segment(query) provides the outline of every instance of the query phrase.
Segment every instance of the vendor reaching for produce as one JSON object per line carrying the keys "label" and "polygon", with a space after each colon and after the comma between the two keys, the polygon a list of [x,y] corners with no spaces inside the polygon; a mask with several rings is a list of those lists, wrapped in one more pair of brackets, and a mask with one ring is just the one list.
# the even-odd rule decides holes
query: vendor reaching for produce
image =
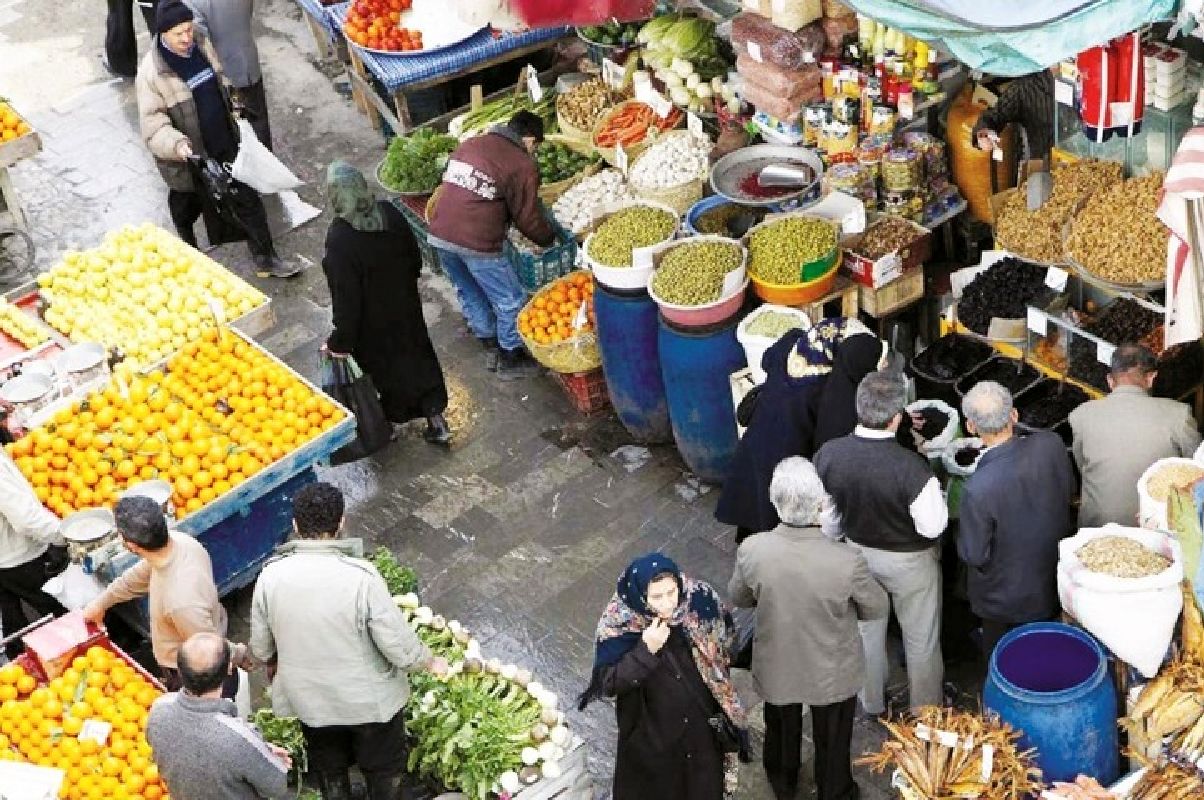
{"label": "vendor reaching for produce", "polygon": [[539,172],[532,155],[544,136],[543,120],[529,111],[518,111],[508,122],[462,144],[451,154],[431,220],[429,243],[438,250],[442,266],[455,285],[463,313],[470,329],[487,350],[486,365],[504,381],[536,374],[539,368],[526,351],[517,330],[517,317],[526,301],[526,294],[513,267],[501,251],[510,224],[541,248],[555,243],[555,231],[538,200]]}
{"label": "vendor reaching for produce", "polygon": [[968,587],[972,611],[982,619],[982,651],[987,660],[1003,635],[1022,624],[1052,619],[1059,611],[1056,578],[1059,541],[1073,532],[1070,506],[1077,488],[1062,439],[1051,431],[1034,430],[1022,436],[1014,435],[1018,418],[1010,392],[998,383],[986,381],[977,384],[963,397],[962,408],[969,433],[980,437],[986,449],[963,488],[960,504],[959,555],[969,568]]}
{"label": "vendor reaching for produce", "polygon": [[1149,396],[1157,373],[1157,362],[1152,352],[1140,344],[1122,344],[1113,352],[1107,381],[1112,391],[1107,397],[1085,403],[1074,410],[1068,418],[1073,434],[1072,452],[1082,476],[1082,501],[1079,517],[1079,527],[1098,527],[1110,522],[1128,526],[1136,525],[1139,502],[1136,486],[1141,474],[1159,459],[1171,457],[1190,458],[1202,440],[1189,406],[1174,400]]}
{"label": "vendor reaching for produce", "polygon": [[1008,124],[1017,124],[1027,136],[1028,158],[1043,161],[1049,157],[1052,140],[1054,100],[1054,79],[1051,71],[1043,70],[1038,72],[1016,78],[1004,85],[1000,91],[996,105],[983,112],[974,128],[975,144],[982,150],[990,151],[999,146],[999,136]]}
{"label": "vendor reaching for produce", "polygon": [[295,539],[281,546],[265,565],[253,592],[251,616],[251,649],[257,659],[270,665],[273,712],[279,717],[295,716],[301,721],[311,770],[317,775],[323,800],[350,800],[349,766],[356,763],[363,774],[371,800],[400,800],[407,745],[403,712],[410,695],[408,672],[424,668],[441,675],[448,668],[444,659],[432,657],[391,597],[377,569],[362,557],[362,541],[340,538],[345,524],[343,494],[332,485],[318,482],[300,489],[293,501]]}

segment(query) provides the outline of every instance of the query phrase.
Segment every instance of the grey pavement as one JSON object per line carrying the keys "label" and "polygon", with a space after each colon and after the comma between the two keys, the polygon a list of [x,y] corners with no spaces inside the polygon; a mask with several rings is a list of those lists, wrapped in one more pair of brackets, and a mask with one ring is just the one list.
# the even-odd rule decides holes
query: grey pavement
{"label": "grey pavement", "polygon": [[[582,418],[546,377],[501,385],[482,370],[476,344],[463,325],[449,283],[434,274],[423,281],[427,319],[451,389],[455,440],[449,451],[425,445],[416,428],[377,457],[321,472],[344,489],[349,497],[349,529],[391,549],[420,572],[425,603],[473,628],[487,653],[529,666],[567,702],[585,688],[592,663],[594,627],[621,570],[631,558],[658,548],[670,554],[692,575],[725,587],[735,552],[732,532],[712,519],[716,491],[700,492],[671,447],[653,447],[646,462],[634,469],[611,453],[633,442],[612,415]],[[0,91],[39,128],[45,152],[12,170],[39,248],[38,267],[47,268],[64,249],[91,246],[117,225],[150,220],[169,227],[165,189],[137,135],[132,84],[110,78],[102,69],[103,7],[97,3],[44,3],[37,0],[0,0]],[[313,42],[297,8],[287,0],[260,0],[258,34],[278,155],[307,183],[298,192],[304,201],[322,207],[318,183],[329,160],[346,157],[369,174],[384,150],[380,135],[331,84],[332,67],[318,63]],[[266,346],[308,377],[315,377],[317,350],[329,329],[329,297],[319,265],[329,214],[278,238],[281,256],[310,266],[301,277],[288,282],[255,279],[243,244],[223,246],[212,255],[272,295],[278,324],[261,338]],[[570,724],[588,740],[599,797],[607,797],[615,734],[612,708],[599,703],[584,714],[570,712]],[[740,798],[771,798],[757,764],[744,768]],[[857,770],[865,798],[888,797],[887,779]],[[860,752],[881,740],[875,722],[858,720],[854,750]],[[746,673],[737,676],[757,729],[761,716]],[[246,627],[246,591],[230,598],[235,626]],[[138,19],[142,49],[149,41]]]}

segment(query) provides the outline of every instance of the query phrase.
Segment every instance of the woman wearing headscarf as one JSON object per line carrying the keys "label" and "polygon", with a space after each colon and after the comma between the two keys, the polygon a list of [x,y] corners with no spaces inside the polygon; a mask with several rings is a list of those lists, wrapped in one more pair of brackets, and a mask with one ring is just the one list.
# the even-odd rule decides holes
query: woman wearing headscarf
{"label": "woman wearing headscarf", "polygon": [[375,383],[387,418],[396,425],[424,416],[428,424],[423,438],[434,444],[447,444],[452,434],[443,415],[449,401],[441,368],[426,327],[417,283],[423,262],[414,235],[401,213],[389,204],[377,201],[362,174],[347,162],[336,161],[327,169],[326,194],[336,217],[328,231],[322,265],[331,291],[334,328],[323,349],[336,358],[351,355]]}
{"label": "woman wearing headscarf", "polygon": [[813,452],[829,441],[852,433],[857,424],[855,398],[858,385],[865,376],[878,370],[886,359],[887,346],[863,325],[856,323],[849,326],[837,347],[830,375],[825,383],[818,403],[813,446]]}
{"label": "woman wearing headscarf", "polygon": [[637,559],[625,570],[597,628],[595,661],[591,683],[580,699],[579,708],[603,696],[615,697],[619,733],[612,799],[618,800],[719,800],[732,797],[736,787],[737,755],[747,760],[745,714],[729,677],[729,617],[713,587],[684,576],[672,560],[658,552]]}
{"label": "woman wearing headscarf", "polygon": [[735,526],[737,545],[751,534],[774,529],[779,523],[778,513],[770,501],[769,486],[774,470],[783,459],[792,456],[810,457],[815,449],[813,442],[819,400],[832,366],[833,356],[844,327],[843,318],[828,318],[807,330],[795,329],[788,332],[764,353],[761,366],[767,377],[757,390],[751,418],[737,448],[731,471],[724,482],[715,513],[718,522]]}

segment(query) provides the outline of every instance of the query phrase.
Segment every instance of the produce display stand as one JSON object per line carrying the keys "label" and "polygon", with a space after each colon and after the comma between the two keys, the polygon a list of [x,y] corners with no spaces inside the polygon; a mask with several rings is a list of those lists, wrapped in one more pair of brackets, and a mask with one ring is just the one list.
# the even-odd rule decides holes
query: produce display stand
{"label": "produce display stand", "polygon": [[[378,120],[395,134],[407,134],[413,127],[405,92],[428,88],[532,54],[572,36],[571,29],[551,28],[518,33],[499,33],[486,29],[457,45],[426,55],[391,56],[370,52],[348,42],[349,67],[347,73],[356,103],[363,113]],[[340,3],[323,9],[339,38],[346,41],[342,31],[350,3]],[[389,99],[381,98],[372,81],[378,82]]]}
{"label": "produce display stand", "polygon": [[336,29],[320,0],[297,0],[298,5],[302,12],[303,17],[311,33],[320,59],[325,61],[337,58],[342,61],[346,62],[346,45]]}
{"label": "produce display stand", "polygon": [[[37,326],[43,330],[49,338],[43,343],[32,348],[27,348],[21,343],[0,330],[0,370],[6,369],[17,362],[48,357],[60,352],[69,341],[37,316],[36,307],[38,299],[36,294],[27,295],[21,301],[10,301],[33,318]],[[1,383],[4,377],[0,377]]]}
{"label": "produce display stand", "polygon": [[[32,157],[41,151],[42,147],[41,137],[36,130],[30,130],[28,133],[6,142],[0,142],[0,238],[11,232],[27,238],[30,263],[23,268],[32,267],[33,257],[33,246],[27,235],[28,223],[23,208],[9,173],[9,168],[22,160]],[[5,265],[0,262],[0,278],[5,271]]]}

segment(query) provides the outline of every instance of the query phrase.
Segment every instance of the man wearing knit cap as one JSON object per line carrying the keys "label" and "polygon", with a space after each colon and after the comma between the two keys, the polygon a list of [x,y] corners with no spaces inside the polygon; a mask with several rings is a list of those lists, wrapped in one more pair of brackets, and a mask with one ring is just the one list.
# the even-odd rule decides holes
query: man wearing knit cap
{"label": "man wearing knit cap", "polygon": [[[181,239],[195,246],[194,222],[204,214],[211,245],[244,238],[239,234],[224,230],[219,217],[207,206],[187,161],[192,156],[209,156],[224,164],[233,161],[238,151],[238,141],[219,60],[209,40],[194,30],[194,12],[181,0],[160,0],[156,12],[156,39],[140,65],[135,83],[142,135],[168,187],[168,208]],[[256,192],[240,182],[233,182],[233,199],[259,277],[290,277],[301,270],[283,263],[275,251],[262,202]]]}

